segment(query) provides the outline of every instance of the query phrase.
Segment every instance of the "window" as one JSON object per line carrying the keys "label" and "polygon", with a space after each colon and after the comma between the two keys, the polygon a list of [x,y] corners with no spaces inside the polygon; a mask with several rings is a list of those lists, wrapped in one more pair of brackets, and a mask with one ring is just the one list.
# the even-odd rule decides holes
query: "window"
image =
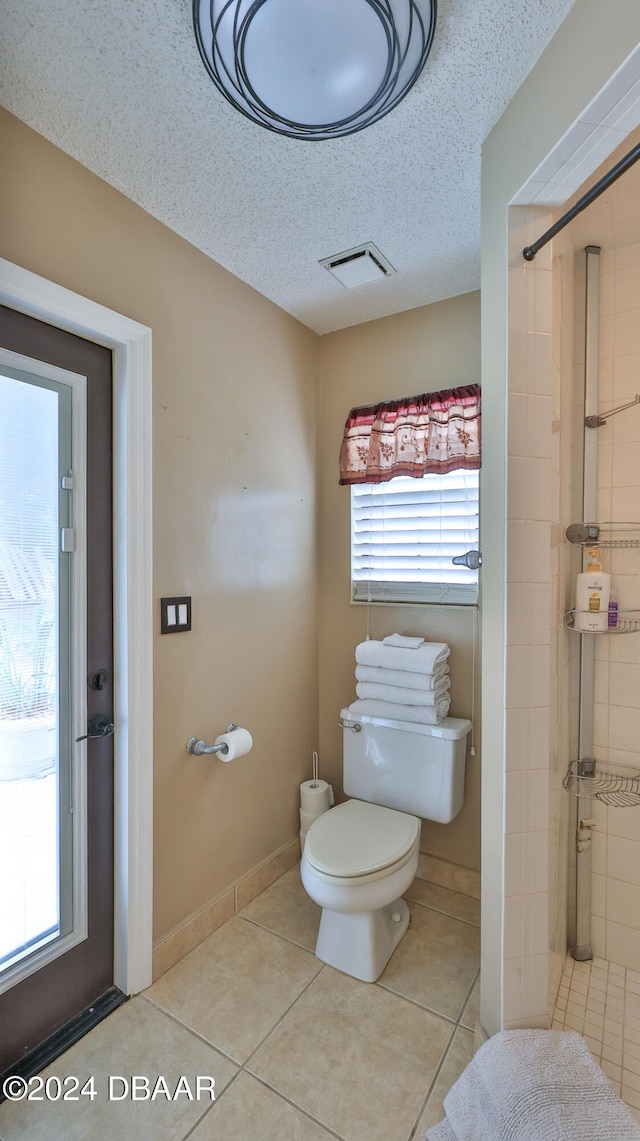
{"label": "window", "polygon": [[428,474],[418,478],[399,476],[382,483],[351,484],[351,563],[352,597],[354,601],[424,602],[474,605],[477,600],[478,571],[452,564],[452,558],[478,547],[479,529],[479,471],[460,468],[444,474]]}

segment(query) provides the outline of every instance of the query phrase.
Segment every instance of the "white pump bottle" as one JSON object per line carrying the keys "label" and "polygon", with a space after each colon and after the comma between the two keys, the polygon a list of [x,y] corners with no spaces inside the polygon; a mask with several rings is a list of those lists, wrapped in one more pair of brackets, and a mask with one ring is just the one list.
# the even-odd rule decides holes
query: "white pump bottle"
{"label": "white pump bottle", "polygon": [[602,571],[597,550],[590,550],[589,555],[589,560],[586,571],[577,576],[576,605],[574,627],[579,630],[587,632],[596,632],[606,630],[608,625],[608,609],[610,590],[610,575]]}

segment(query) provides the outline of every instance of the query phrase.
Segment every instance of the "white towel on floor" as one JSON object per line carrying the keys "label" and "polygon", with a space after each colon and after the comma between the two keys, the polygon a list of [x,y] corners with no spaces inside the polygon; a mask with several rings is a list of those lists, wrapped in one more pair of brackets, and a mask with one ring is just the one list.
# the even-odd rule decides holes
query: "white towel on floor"
{"label": "white towel on floor", "polygon": [[394,646],[399,648],[414,649],[424,644],[426,640],[421,637],[405,636],[395,633],[382,639],[384,645]]}
{"label": "white towel on floor", "polygon": [[430,1128],[424,1136],[425,1141],[458,1141],[456,1135],[453,1131],[446,1117],[445,1116],[437,1125]]}
{"label": "white towel on floor", "polygon": [[449,664],[442,664],[435,672],[418,672],[406,670],[392,669],[377,666],[357,665],[355,671],[356,681],[368,682],[414,689],[418,691],[430,691],[436,689],[440,683],[449,673]]}
{"label": "white towel on floor", "polygon": [[407,705],[433,706],[449,694],[450,678],[446,676],[440,679],[436,689],[421,691],[409,688],[364,681],[356,683],[356,691],[358,698],[380,700]]}
{"label": "white towel on floor", "polygon": [[448,715],[450,704],[449,697],[441,699],[436,705],[406,705],[378,700],[358,699],[349,706],[349,713],[356,719],[360,716],[371,716],[389,720],[404,721],[417,724],[436,725]]}
{"label": "white towel on floor", "polygon": [[[482,1046],[444,1099],[445,1116],[457,1141],[617,1141],[640,1141],[640,1129],[608,1079],[593,1059],[582,1037],[574,1031],[513,1030],[500,1032]],[[426,1135],[429,1141],[444,1141],[447,1135],[429,1130]]]}
{"label": "white towel on floor", "polygon": [[407,649],[386,645],[382,641],[368,640],[356,646],[355,655],[357,664],[426,673],[435,672],[441,665],[445,664],[450,654],[450,648],[446,643],[428,642],[414,649]]}

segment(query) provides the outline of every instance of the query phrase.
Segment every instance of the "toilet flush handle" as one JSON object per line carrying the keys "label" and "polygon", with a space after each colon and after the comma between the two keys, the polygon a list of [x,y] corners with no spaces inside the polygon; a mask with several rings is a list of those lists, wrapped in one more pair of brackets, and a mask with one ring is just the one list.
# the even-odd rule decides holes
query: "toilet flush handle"
{"label": "toilet flush handle", "polygon": [[350,723],[340,720],[338,724],[341,728],[345,729],[349,729],[354,732],[357,733],[361,732],[362,726],[358,723]]}

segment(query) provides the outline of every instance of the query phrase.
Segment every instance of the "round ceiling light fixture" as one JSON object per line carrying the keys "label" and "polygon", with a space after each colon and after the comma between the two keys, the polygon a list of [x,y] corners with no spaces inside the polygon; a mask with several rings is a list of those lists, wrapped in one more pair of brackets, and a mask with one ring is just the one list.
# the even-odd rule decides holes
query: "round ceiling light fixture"
{"label": "round ceiling light fixture", "polygon": [[431,48],[436,24],[437,0],[194,0],[193,13],[196,39],[204,64],[216,87],[237,110],[267,129],[296,139],[323,140],[349,135],[371,125],[392,110],[406,95],[419,76]]}

